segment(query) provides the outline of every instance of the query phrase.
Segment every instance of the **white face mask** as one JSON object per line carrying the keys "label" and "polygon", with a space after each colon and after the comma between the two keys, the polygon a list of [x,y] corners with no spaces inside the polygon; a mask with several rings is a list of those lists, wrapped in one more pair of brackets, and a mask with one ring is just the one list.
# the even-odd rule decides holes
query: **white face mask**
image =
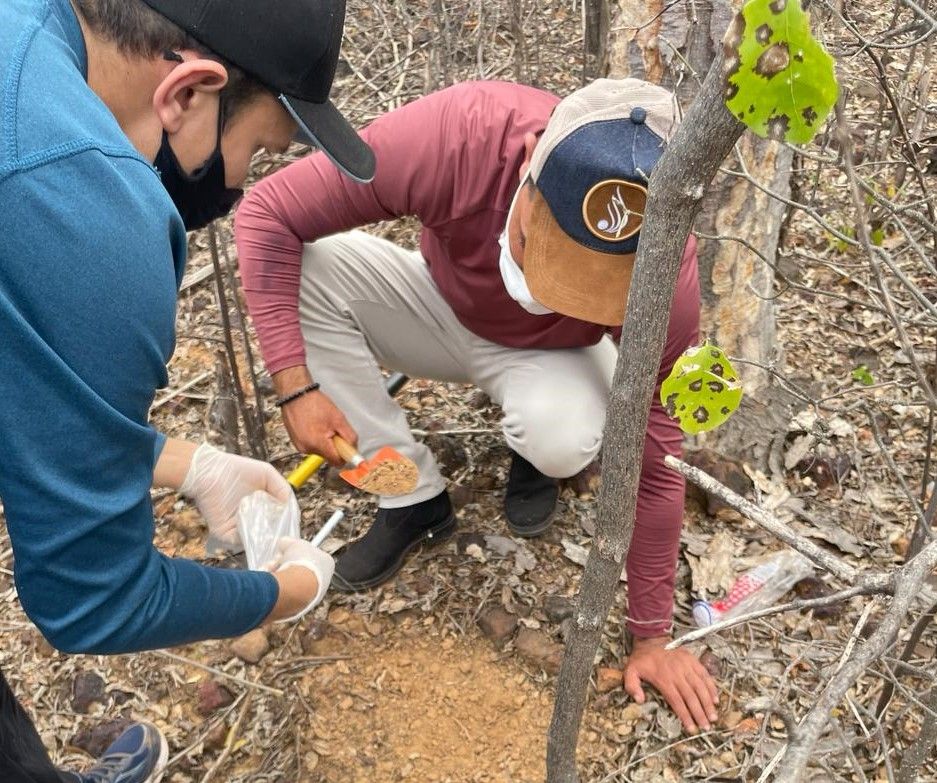
{"label": "white face mask", "polygon": [[508,294],[529,313],[535,315],[545,315],[554,312],[534,299],[528,287],[522,270],[515,261],[511,252],[508,231],[512,215],[518,196],[527,181],[525,176],[515,194],[510,206],[504,231],[499,238],[500,251],[499,265],[502,278]]}

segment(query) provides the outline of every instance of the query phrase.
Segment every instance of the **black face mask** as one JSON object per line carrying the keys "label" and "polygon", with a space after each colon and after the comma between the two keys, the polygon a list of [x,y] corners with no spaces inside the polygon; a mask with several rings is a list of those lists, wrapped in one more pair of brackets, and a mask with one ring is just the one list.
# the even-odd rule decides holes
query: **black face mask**
{"label": "black face mask", "polygon": [[160,173],[163,184],[181,214],[187,231],[193,231],[204,227],[214,220],[227,215],[243,194],[243,190],[227,188],[225,182],[225,168],[221,148],[221,139],[223,128],[223,106],[219,106],[218,140],[215,150],[206,162],[192,174],[187,174],[180,164],[169,143],[168,135],[164,132],[161,146],[154,164]]}

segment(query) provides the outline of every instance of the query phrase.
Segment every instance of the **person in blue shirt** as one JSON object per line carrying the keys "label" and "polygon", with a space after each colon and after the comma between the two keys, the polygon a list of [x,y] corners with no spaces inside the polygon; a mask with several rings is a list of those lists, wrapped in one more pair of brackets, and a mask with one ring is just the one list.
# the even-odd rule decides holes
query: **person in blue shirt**
{"label": "person in blue shirt", "polygon": [[[175,298],[185,265],[186,230],[231,206],[257,149],[284,150],[296,134],[324,149],[345,172],[361,181],[373,176],[373,155],[328,100],[342,36],[345,0],[279,0],[274,14],[267,4],[243,0],[4,0],[0,5],[0,209],[0,495],[15,559],[14,578],[22,607],[48,640],[65,653],[122,653],[242,634],[262,623],[295,619],[322,599],[333,573],[331,558],[305,541],[284,538],[269,571],[225,571],[161,555],[153,546],[152,486],[175,488],[196,503],[216,543],[238,547],[236,519],[239,500],[259,489],[287,501],[291,489],[270,465],[162,436],[147,423],[155,391],[167,383],[166,363],[174,349]],[[166,759],[166,740],[150,723],[136,724],[118,740],[93,769],[83,774],[55,770],[32,726],[0,672],[0,782],[153,783]]]}

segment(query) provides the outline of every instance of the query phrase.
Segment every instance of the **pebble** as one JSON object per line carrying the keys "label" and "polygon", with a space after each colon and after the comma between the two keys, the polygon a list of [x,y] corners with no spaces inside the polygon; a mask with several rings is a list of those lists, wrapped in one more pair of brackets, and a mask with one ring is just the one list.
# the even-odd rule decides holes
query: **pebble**
{"label": "pebble", "polygon": [[511,637],[517,627],[518,623],[516,616],[510,614],[501,607],[495,607],[482,614],[478,620],[478,625],[486,637],[500,647]]}
{"label": "pebble", "polygon": [[600,667],[596,673],[596,691],[601,694],[610,692],[623,686],[623,671],[614,668]]}
{"label": "pebble", "polygon": [[562,596],[553,595],[549,595],[544,599],[543,606],[543,610],[548,619],[554,623],[562,623],[562,621],[573,616],[576,609],[574,602],[570,599]]}
{"label": "pebble", "polygon": [[230,648],[233,654],[246,663],[255,664],[259,663],[270,650],[269,640],[265,630],[258,628],[235,640],[231,643]]}
{"label": "pebble", "polygon": [[100,676],[92,672],[81,672],[74,678],[72,690],[72,706],[75,712],[83,714],[87,713],[91,705],[96,702],[101,703],[105,702],[105,682]]}
{"label": "pebble", "polygon": [[223,685],[213,679],[206,679],[199,684],[197,698],[197,710],[201,716],[206,717],[216,710],[230,706],[234,700],[233,694]]}
{"label": "pebble", "polygon": [[121,718],[105,723],[97,723],[90,728],[86,728],[78,733],[70,740],[69,744],[84,751],[93,758],[99,757],[123,732],[131,724],[131,720],[127,718]]}
{"label": "pebble", "polygon": [[534,664],[539,666],[549,674],[554,675],[559,672],[563,654],[563,647],[555,642],[543,632],[522,627],[518,632],[515,642],[516,649],[521,656]]}

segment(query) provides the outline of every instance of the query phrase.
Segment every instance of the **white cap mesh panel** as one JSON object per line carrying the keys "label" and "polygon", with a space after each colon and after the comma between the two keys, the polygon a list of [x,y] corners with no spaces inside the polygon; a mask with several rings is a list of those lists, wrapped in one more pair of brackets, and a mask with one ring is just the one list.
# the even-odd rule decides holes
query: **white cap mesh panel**
{"label": "white cap mesh panel", "polygon": [[646,111],[645,125],[666,142],[672,137],[678,123],[676,98],[671,92],[657,85],[637,79],[598,79],[568,96],[557,105],[533,153],[530,170],[532,178],[536,181],[548,156],[559,143],[578,128],[593,122],[614,119],[628,118],[634,108],[639,107]]}

